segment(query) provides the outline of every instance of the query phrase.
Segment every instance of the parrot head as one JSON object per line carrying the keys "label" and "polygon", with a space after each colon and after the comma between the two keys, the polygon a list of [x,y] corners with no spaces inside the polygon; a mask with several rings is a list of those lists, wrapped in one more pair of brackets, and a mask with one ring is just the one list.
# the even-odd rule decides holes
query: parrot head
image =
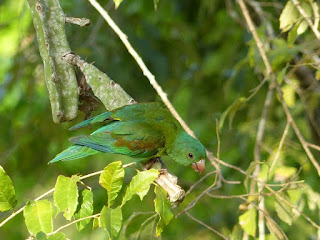
{"label": "parrot head", "polygon": [[177,136],[177,138],[173,141],[172,145],[167,152],[170,157],[177,162],[183,165],[188,166],[188,165],[192,167],[195,171],[200,173],[200,174],[204,173],[205,169],[205,161],[206,151],[204,147],[199,140],[196,139],[191,136],[185,132],[180,132]]}

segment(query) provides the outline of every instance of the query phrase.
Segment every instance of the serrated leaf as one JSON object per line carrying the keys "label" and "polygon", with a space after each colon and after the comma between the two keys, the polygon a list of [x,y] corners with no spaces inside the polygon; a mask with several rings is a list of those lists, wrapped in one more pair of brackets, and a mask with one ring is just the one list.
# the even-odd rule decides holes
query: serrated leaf
{"label": "serrated leaf", "polygon": [[232,124],[232,122],[235,115],[238,110],[242,107],[245,102],[246,99],[243,97],[240,98],[235,100],[227,109],[227,110],[222,113],[221,118],[219,122],[219,130],[221,130],[224,124],[225,119],[228,115],[229,117],[229,127],[231,130]]}
{"label": "serrated leaf", "polygon": [[255,237],[256,227],[256,218],[257,212],[256,214],[256,209],[252,208],[246,211],[246,212],[239,216],[239,223],[242,229],[249,235],[253,237]]}
{"label": "serrated leaf", "polygon": [[72,176],[71,178],[60,175],[57,180],[55,187],[55,190],[53,196],[54,196],[54,200],[60,210],[60,211],[64,212],[64,217],[68,220],[70,220],[77,208],[78,200],[78,192],[77,183],[79,180],[79,176]]}
{"label": "serrated leaf", "polygon": [[287,1],[287,2],[281,14],[279,19],[280,23],[280,29],[284,31],[285,32],[289,30],[292,26],[295,22],[296,23],[299,16],[299,12],[298,11],[292,2],[293,1]]}
{"label": "serrated leaf", "polygon": [[122,187],[124,175],[124,170],[120,161],[110,163],[107,167],[105,167],[99,179],[99,184],[107,190],[108,194],[108,206],[110,207],[113,205],[116,198],[118,194]]}
{"label": "serrated leaf", "polygon": [[159,173],[156,169],[151,169],[147,171],[138,172],[138,174],[132,178],[128,188],[127,189],[122,201],[122,206],[129,200],[131,199],[133,195],[137,194],[140,198],[140,200],[142,200],[149,190],[150,186],[154,180],[158,177]]}
{"label": "serrated leaf", "polygon": [[104,206],[101,212],[100,218],[101,226],[107,231],[109,235],[109,239],[113,239],[117,237],[120,231],[122,224],[122,211],[120,207],[118,207],[114,209]]}
{"label": "serrated leaf", "polygon": [[117,9],[122,2],[124,0],[113,0],[113,1],[115,5],[115,9]]}
{"label": "serrated leaf", "polygon": [[169,224],[169,223],[173,217],[173,215],[171,209],[171,205],[169,200],[167,197],[167,192],[159,186],[157,185],[154,190],[156,195],[156,197],[154,201],[155,205],[155,210],[158,214],[160,218],[156,228],[156,235],[159,236],[163,230],[164,227]]}
{"label": "serrated leaf", "polygon": [[[290,225],[292,224],[292,219],[293,215],[291,206],[290,206],[284,202],[281,198],[277,197],[275,201],[275,209],[279,218],[283,221]],[[282,195],[282,197],[287,199],[289,202],[289,199],[284,196],[286,195]]]}
{"label": "serrated leaf", "polygon": [[32,201],[27,203],[24,209],[23,213],[25,220],[26,225],[28,230],[32,235],[36,236],[37,233],[43,231],[41,232],[47,233],[52,232],[53,228],[52,224],[53,210],[51,203],[47,200],[41,200],[37,201]]}
{"label": "serrated leaf", "polygon": [[17,202],[15,195],[15,190],[12,182],[10,178],[1,166],[0,167],[0,211],[7,211],[12,209],[16,206]]}
{"label": "serrated leaf", "polygon": [[[86,189],[85,189],[81,191],[79,203],[79,210],[74,214],[74,218],[77,219],[83,218],[86,217],[91,216],[93,212],[93,194],[90,190]],[[86,219],[76,223],[77,229],[80,231],[89,223],[91,219]]]}

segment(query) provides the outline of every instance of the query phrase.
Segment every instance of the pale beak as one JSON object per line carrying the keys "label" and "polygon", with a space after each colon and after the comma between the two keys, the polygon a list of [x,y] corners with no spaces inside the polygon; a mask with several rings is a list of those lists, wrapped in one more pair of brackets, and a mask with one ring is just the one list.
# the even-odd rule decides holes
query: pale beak
{"label": "pale beak", "polygon": [[201,173],[199,174],[203,174],[205,171],[205,161],[206,160],[202,159],[201,160],[195,163],[191,164],[191,166],[195,171]]}

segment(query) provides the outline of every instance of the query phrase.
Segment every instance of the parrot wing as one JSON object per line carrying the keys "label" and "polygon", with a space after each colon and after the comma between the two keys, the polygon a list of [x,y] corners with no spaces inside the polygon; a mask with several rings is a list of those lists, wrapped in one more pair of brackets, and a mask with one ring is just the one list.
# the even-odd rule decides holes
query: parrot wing
{"label": "parrot wing", "polygon": [[85,127],[95,124],[100,123],[108,124],[114,121],[122,121],[126,122],[135,121],[147,121],[151,118],[158,120],[163,120],[163,114],[168,115],[168,111],[164,108],[162,104],[154,102],[155,103],[146,103],[134,104],[121,107],[115,110],[106,112],[84,121],[77,124],[68,130],[74,130]]}
{"label": "parrot wing", "polygon": [[133,157],[138,158],[150,157],[158,153],[161,149],[165,147],[165,139],[163,135],[159,132],[155,130],[149,125],[143,122],[124,122],[116,121],[102,127],[90,135],[86,135],[74,137],[69,140],[75,144],[93,149],[98,151],[111,153],[120,154]]}

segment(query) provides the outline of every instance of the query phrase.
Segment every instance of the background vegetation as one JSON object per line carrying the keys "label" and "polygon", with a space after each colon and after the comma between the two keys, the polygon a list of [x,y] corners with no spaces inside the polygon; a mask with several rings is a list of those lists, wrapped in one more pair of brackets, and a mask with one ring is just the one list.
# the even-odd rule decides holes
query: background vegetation
{"label": "background vegetation", "polygon": [[[243,15],[245,9],[233,1],[206,0],[194,1],[135,0],[123,1],[116,10],[113,1],[100,1],[123,31],[156,78],[181,116],[199,139],[214,155],[221,168],[221,174],[207,161],[207,173],[212,173],[198,184],[194,185],[201,177],[191,169],[168,162],[168,167],[179,179],[179,185],[187,191],[191,186],[195,186],[179,206],[173,209],[174,217],[159,239],[223,239],[213,231],[234,239],[320,239],[320,210],[319,175],[316,168],[319,163],[318,145],[320,141],[319,114],[319,34],[318,30],[319,14],[318,2],[312,0],[288,1],[244,1],[270,64],[269,69],[248,27],[248,20]],[[16,191],[17,208],[24,205],[26,201],[34,199],[54,186],[58,175],[85,174],[103,169],[110,162],[118,160],[128,163],[131,159],[106,154],[69,162],[46,165],[55,155],[70,145],[67,139],[75,134],[67,129],[84,118],[82,112],[73,123],[54,124],[52,119],[51,112],[38,45],[29,7],[26,0],[5,0],[0,4],[0,163],[12,180]],[[69,16],[89,18],[92,26],[84,27],[66,24],[66,33],[72,50],[107,74],[138,102],[160,101],[159,97],[119,39],[88,1],[83,0],[61,1],[62,10]],[[140,215],[128,223],[126,237],[136,239],[137,230],[141,230],[140,239],[154,239],[154,220],[144,222],[151,215]],[[30,236],[21,213],[0,228],[0,239],[24,239]],[[151,191],[142,202],[136,195],[123,209],[124,222],[135,212],[154,211],[153,202],[155,194]],[[63,230],[69,239],[102,239],[107,236],[102,228],[92,230],[89,225],[79,233],[74,225]],[[106,203],[107,192],[99,186],[97,177],[86,180],[86,184],[92,187],[94,199],[94,212],[99,212]],[[128,184],[136,170],[127,168],[124,183]],[[66,223],[61,216],[54,223],[55,229]],[[105,111],[101,103],[92,116]],[[187,212],[183,212],[195,199],[197,203]],[[306,13],[309,23],[295,5],[295,3]],[[0,213],[0,220],[5,219],[10,213]],[[310,161],[310,153],[314,155],[314,163]],[[220,181],[214,183],[216,175]],[[216,133],[218,127],[220,140]]]}

